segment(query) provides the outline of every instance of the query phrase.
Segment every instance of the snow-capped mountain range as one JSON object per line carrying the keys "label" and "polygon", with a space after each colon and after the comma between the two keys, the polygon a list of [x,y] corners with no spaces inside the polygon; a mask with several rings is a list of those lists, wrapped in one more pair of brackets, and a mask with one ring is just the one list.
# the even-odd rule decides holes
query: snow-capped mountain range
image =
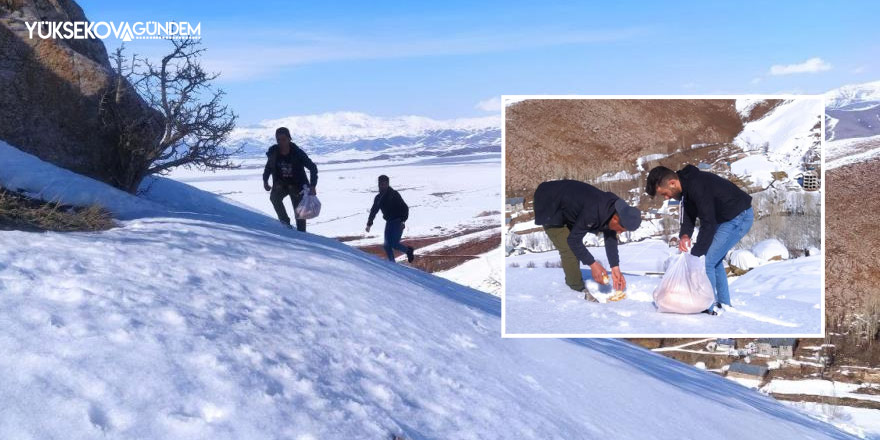
{"label": "snow-capped mountain range", "polygon": [[440,120],[417,116],[379,117],[356,112],[335,112],[313,115],[294,116],[263,121],[255,125],[235,129],[230,137],[229,145],[243,146],[243,155],[249,157],[263,154],[267,147],[275,143],[275,130],[279,127],[288,127],[295,142],[312,155],[338,160],[358,160],[380,158],[399,158],[417,156],[442,156],[501,151],[501,119],[497,116]]}
{"label": "snow-capped mountain range", "polygon": [[880,104],[880,81],[874,81],[860,84],[846,85],[836,89],[826,92],[826,108],[833,109],[841,109],[849,107],[855,104],[862,106],[867,103]]}
{"label": "snow-capped mountain range", "polygon": [[826,139],[830,141],[837,140],[875,136],[880,134],[880,80],[861,84],[848,85],[826,92]]}

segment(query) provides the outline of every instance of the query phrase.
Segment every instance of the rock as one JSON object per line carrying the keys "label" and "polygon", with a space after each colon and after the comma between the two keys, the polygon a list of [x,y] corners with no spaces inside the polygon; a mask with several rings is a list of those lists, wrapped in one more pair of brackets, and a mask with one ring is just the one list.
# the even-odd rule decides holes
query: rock
{"label": "rock", "polygon": [[760,262],[756,256],[752,252],[742,249],[731,251],[729,262],[731,269],[730,273],[737,275],[741,275],[758,266]]}
{"label": "rock", "polygon": [[43,160],[125,189],[124,175],[133,162],[120,145],[120,132],[115,124],[108,122],[120,117],[130,120],[150,121],[139,128],[139,136],[127,145],[129,151],[135,142],[152,143],[160,136],[161,117],[140,98],[126,81],[121,81],[119,100],[102,101],[105,96],[116,97],[116,76],[110,64],[105,46],[101,40],[71,40],[31,38],[24,23],[36,21],[88,21],[83,10],[72,0],[0,0],[0,139]]}
{"label": "rock", "polygon": [[761,261],[774,261],[785,260],[789,258],[789,254],[788,250],[782,242],[776,239],[767,239],[755,244],[752,249],[755,256]]}

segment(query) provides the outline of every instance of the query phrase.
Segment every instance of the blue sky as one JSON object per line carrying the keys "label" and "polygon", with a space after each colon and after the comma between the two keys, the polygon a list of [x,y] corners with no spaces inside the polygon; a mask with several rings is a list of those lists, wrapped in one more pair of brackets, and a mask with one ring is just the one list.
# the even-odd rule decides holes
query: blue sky
{"label": "blue sky", "polygon": [[[217,84],[228,93],[227,100],[245,124],[278,117],[336,111],[358,111],[381,116],[412,114],[440,118],[484,116],[499,111],[491,99],[502,94],[657,94],[820,93],[843,85],[880,79],[880,2],[727,2],[563,2],[328,2],[154,1],[129,3],[101,0],[81,0],[80,4],[91,21],[200,21],[206,52],[204,63],[222,75]],[[158,58],[170,44],[161,41],[138,41],[128,45],[132,51]],[[105,40],[110,49],[119,42]]]}

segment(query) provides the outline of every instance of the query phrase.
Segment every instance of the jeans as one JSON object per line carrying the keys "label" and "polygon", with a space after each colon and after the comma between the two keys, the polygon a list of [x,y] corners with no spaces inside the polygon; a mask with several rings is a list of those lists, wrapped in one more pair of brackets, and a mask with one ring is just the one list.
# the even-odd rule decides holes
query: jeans
{"label": "jeans", "polygon": [[716,302],[727,305],[731,305],[727,276],[723,264],[723,260],[727,254],[749,231],[754,221],[754,214],[752,208],[748,208],[730,221],[719,224],[710,246],[705,256],[706,272],[714,290]]}
{"label": "jeans", "polygon": [[[302,199],[301,188],[297,189],[294,185],[285,184],[278,182],[273,185],[270,195],[270,200],[278,218],[283,223],[290,225],[291,220],[287,213],[286,209],[283,203],[285,197],[290,196],[294,208],[294,212]],[[306,219],[296,219],[296,229],[301,232],[306,232]]]}
{"label": "jeans", "polygon": [[400,241],[403,233],[403,222],[399,219],[392,219],[387,221],[386,220],[384,235],[384,250],[386,251],[387,257],[390,261],[395,261],[394,250],[406,253],[410,249],[406,246],[402,245]]}

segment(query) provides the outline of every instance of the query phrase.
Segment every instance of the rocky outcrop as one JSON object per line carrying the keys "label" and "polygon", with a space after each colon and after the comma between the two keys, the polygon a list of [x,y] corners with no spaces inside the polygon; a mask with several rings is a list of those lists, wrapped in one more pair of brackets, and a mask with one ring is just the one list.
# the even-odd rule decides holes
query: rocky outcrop
{"label": "rocky outcrop", "polygon": [[[126,188],[125,170],[131,160],[126,152],[133,150],[131,142],[153,142],[160,135],[161,117],[140,98],[126,81],[119,81],[110,64],[105,46],[101,40],[71,40],[31,38],[25,23],[37,21],[87,21],[84,12],[75,2],[68,0],[0,0],[0,139],[40,158],[78,173],[93,177],[121,188]],[[136,139],[121,136],[120,120],[149,121],[138,129]],[[128,143],[121,149],[120,142]]]}

